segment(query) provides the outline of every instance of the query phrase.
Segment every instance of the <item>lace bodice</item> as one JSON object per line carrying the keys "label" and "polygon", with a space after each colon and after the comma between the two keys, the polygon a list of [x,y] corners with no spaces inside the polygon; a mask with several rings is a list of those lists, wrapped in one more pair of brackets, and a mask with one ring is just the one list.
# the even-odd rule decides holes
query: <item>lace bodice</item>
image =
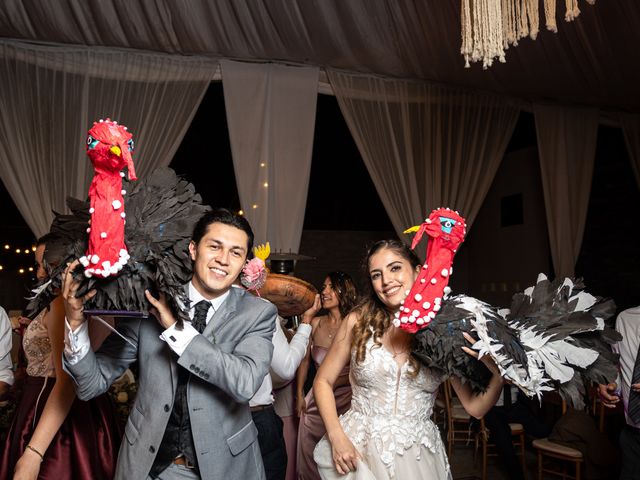
{"label": "lace bodice", "polygon": [[27,361],[27,366],[26,371],[29,376],[40,377],[46,376],[51,377],[55,377],[55,371],[51,357],[51,345],[47,329],[43,322],[45,311],[44,309],[26,328],[23,338],[23,347]]}
{"label": "lace bodice", "polygon": [[364,361],[359,364],[355,362],[355,352],[352,352],[350,377],[353,393],[350,411],[341,417],[341,422],[345,431],[357,448],[362,447],[366,449],[367,442],[375,442],[376,450],[381,453],[381,459],[388,469],[390,476],[394,477],[394,468],[393,461],[396,454],[403,455],[412,445],[420,444],[435,453],[444,455],[444,447],[438,429],[430,418],[441,379],[426,368],[421,368],[417,375],[413,375],[413,367],[407,362],[400,368],[391,353],[382,346],[375,346],[371,338],[367,345],[367,353]]}

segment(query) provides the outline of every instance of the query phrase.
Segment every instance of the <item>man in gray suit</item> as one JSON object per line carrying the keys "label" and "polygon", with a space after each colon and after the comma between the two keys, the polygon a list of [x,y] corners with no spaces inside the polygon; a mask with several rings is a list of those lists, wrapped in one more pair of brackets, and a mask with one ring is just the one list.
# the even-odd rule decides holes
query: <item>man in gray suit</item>
{"label": "man in gray suit", "polygon": [[134,361],[138,361],[138,393],[128,419],[116,469],[117,479],[263,479],[265,475],[255,427],[248,404],[268,372],[273,350],[272,340],[276,318],[276,306],[233,285],[240,274],[253,244],[253,233],[246,219],[222,208],[205,214],[195,227],[189,249],[194,264],[192,281],[187,286],[192,308],[190,312],[191,322],[185,322],[184,329],[176,329],[175,320],[163,299],[157,300],[147,292],[147,298],[154,307],[158,322],[151,318],[119,321],[118,329],[126,341],[113,333],[96,353],[90,350],[82,304],[95,293],[90,292],[84,298],[75,298],[77,284],[67,271],[63,284],[67,321],[65,340],[65,367],[75,381],[78,398],[85,400],[104,392]]}

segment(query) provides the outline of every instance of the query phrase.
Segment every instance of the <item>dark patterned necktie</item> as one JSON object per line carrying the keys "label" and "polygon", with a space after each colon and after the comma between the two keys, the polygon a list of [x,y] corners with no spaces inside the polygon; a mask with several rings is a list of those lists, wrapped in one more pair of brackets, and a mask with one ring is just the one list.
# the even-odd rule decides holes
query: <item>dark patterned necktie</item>
{"label": "dark patterned necktie", "polygon": [[[635,425],[640,425],[640,392],[635,392],[632,387],[630,389],[628,403],[628,409],[627,413]],[[640,383],[640,348],[636,356],[636,357],[631,384],[635,384]]]}
{"label": "dark patterned necktie", "polygon": [[193,327],[200,333],[202,333],[206,326],[206,319],[209,308],[211,305],[210,301],[202,300],[195,305],[195,311],[194,316],[192,322]]}

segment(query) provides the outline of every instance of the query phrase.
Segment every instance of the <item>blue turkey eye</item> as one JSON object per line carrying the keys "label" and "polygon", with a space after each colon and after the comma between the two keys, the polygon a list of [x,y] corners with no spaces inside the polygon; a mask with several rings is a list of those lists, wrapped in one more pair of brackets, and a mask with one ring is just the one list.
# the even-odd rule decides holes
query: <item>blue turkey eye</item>
{"label": "blue turkey eye", "polygon": [[446,217],[439,217],[439,219],[441,223],[441,227],[442,231],[449,234],[451,233],[453,228],[456,224],[456,220],[450,219]]}
{"label": "blue turkey eye", "polygon": [[100,141],[96,139],[91,136],[88,136],[87,139],[87,145],[88,149],[92,149],[96,147],[99,142]]}
{"label": "blue turkey eye", "polygon": [[127,142],[128,144],[129,150],[131,153],[134,149],[134,143],[132,139],[131,139]]}

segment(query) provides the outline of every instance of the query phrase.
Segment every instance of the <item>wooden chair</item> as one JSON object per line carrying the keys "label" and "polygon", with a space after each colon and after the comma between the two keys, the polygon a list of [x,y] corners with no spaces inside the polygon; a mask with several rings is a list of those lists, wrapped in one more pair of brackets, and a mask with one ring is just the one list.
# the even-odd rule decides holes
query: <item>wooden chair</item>
{"label": "wooden chair", "polygon": [[[582,476],[582,468],[584,461],[582,453],[578,450],[556,443],[545,438],[534,440],[532,444],[537,451],[537,464],[538,480],[543,480],[543,474],[546,473],[562,478],[564,480],[568,479],[581,480]],[[550,458],[561,462],[554,462],[562,464],[562,470],[557,470],[554,465],[545,465],[545,460]],[[565,414],[567,409],[566,403],[563,399],[562,404],[562,413]],[[573,465],[573,476],[568,472],[567,465]]]}
{"label": "wooden chair", "polygon": [[451,459],[455,443],[464,443],[468,445],[471,441],[473,436],[472,427],[472,417],[466,411],[454,393],[453,389],[449,380],[444,381],[444,394],[447,416],[447,433],[448,455]]}
{"label": "wooden chair", "polygon": [[[480,421],[481,428],[476,440],[476,452],[478,448],[478,443],[480,443],[482,447],[482,479],[487,480],[487,458],[499,455],[491,450],[495,448],[495,444],[490,443],[490,431],[486,428],[484,419],[483,417]],[[525,442],[525,432],[522,424],[518,423],[508,423],[511,430],[512,440],[514,447],[518,449],[521,457],[522,470],[526,478]]]}

